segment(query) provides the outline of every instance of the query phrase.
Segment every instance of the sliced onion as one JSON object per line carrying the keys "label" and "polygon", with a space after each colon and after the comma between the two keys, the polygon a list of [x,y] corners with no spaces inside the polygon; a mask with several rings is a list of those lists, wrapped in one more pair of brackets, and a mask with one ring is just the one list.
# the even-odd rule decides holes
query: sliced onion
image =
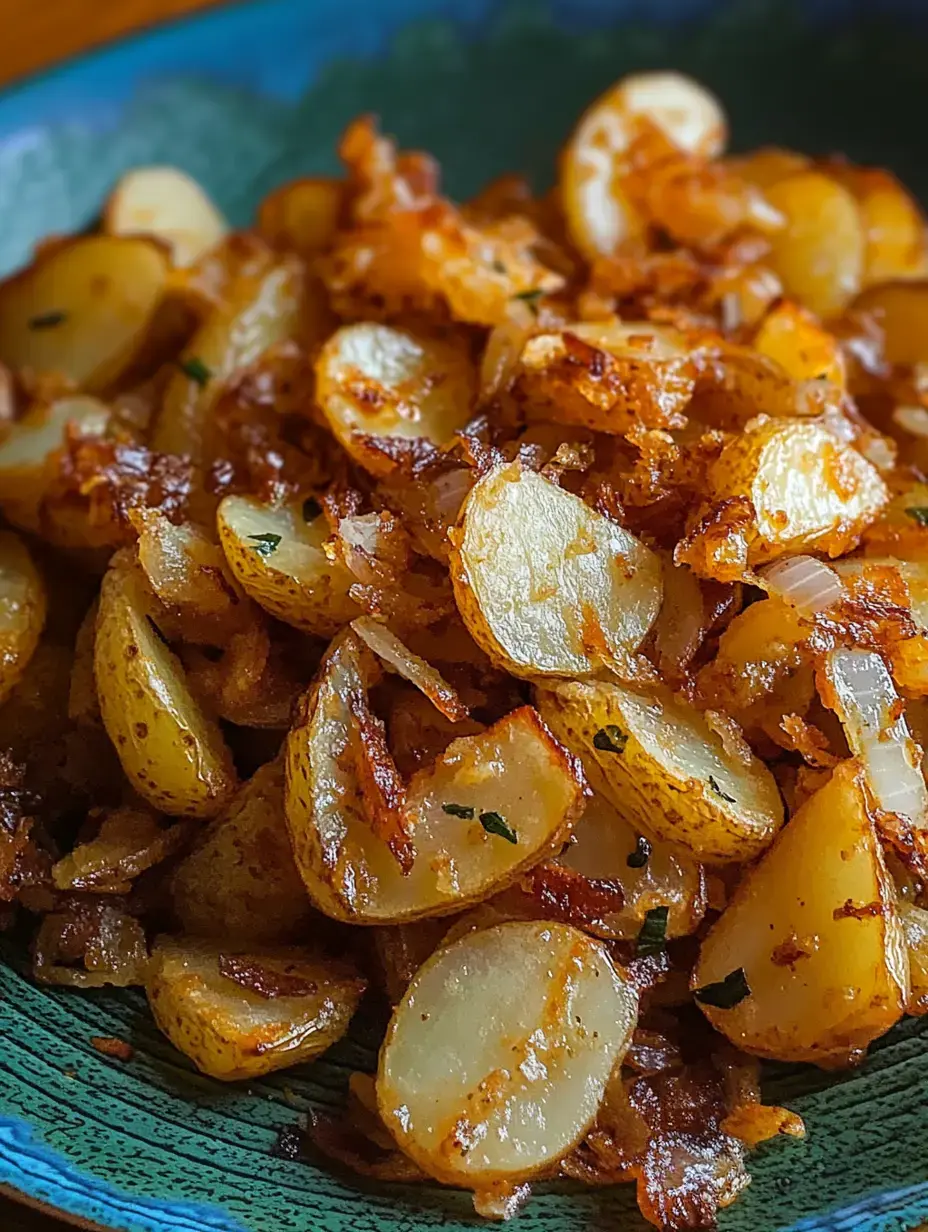
{"label": "sliced onion", "polygon": [[822,561],[808,555],[800,555],[778,561],[762,571],[760,575],[768,594],[789,604],[804,615],[813,616],[829,607],[843,597],[845,588],[838,574]]}
{"label": "sliced onion", "polygon": [[892,413],[892,419],[894,423],[905,431],[917,437],[928,437],[928,409],[922,406],[914,405],[904,405],[896,407]]}
{"label": "sliced onion", "polygon": [[827,669],[835,700],[835,707],[851,749],[864,763],[871,789],[880,809],[905,816],[920,828],[928,825],[928,790],[920,765],[920,750],[910,734],[889,670],[880,655],[873,651],[860,649],[836,649],[828,656]]}
{"label": "sliced onion", "polygon": [[418,688],[446,718],[454,722],[467,718],[469,712],[454,688],[426,661],[408,649],[404,644],[385,624],[365,615],[352,622],[352,628],[373,652],[391,668]]}

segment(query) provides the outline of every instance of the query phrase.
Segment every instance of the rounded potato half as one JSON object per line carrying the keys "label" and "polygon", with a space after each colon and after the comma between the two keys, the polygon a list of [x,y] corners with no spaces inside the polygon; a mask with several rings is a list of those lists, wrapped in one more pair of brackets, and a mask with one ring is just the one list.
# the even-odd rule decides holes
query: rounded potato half
{"label": "rounded potato half", "polygon": [[361,787],[359,742],[364,740],[353,715],[354,703],[365,695],[365,649],[352,631],[334,643],[286,744],[286,816],[296,863],[315,905],[334,918],[361,924],[382,924],[453,913],[506,887],[533,864],[557,854],[583,806],[583,781],[576,764],[552,738],[531,707],[522,707],[478,734],[453,741],[433,763],[412,775],[397,814],[416,854],[405,874],[384,838],[375,833]]}
{"label": "rounded potato half", "polygon": [[170,249],[174,266],[184,268],[191,266],[228,233],[228,226],[220,212],[197,181],[174,166],[148,166],[134,169],[122,177],[108,200],[103,217],[103,230],[112,235],[150,235],[164,242]]}
{"label": "rounded potato half", "polygon": [[477,393],[477,369],[463,345],[443,339],[422,336],[386,325],[362,321],[336,330],[323,349],[316,366],[317,398],[331,431],[350,455],[373,474],[387,476],[404,463],[412,463],[449,441],[470,417]]}
{"label": "rounded potato half", "polygon": [[515,463],[493,468],[470,491],[454,534],[451,571],[457,605],[473,638],[497,664],[517,676],[582,675],[596,670],[600,665],[635,651],[649,632],[661,605],[662,573],[660,558],[629,532],[591,509],[584,501],[536,473]]}
{"label": "rounded potato half", "polygon": [[45,622],[47,607],[46,591],[42,578],[27,549],[18,536],[10,532],[0,531],[0,703],[6,700],[24,673],[38,645]]}
{"label": "rounded potato half", "polygon": [[536,686],[536,706],[555,737],[581,760],[594,788],[602,793],[628,822],[643,831],[684,847],[706,862],[747,861],[755,858],[769,845],[783,821],[783,804],[773,776],[760,760],[752,756],[746,761],[728,751],[699,711],[677,699],[661,684],[637,691],[616,683],[554,682]]}
{"label": "rounded potato half", "polygon": [[154,946],[146,980],[146,991],[155,1022],[177,1049],[189,1057],[200,1071],[222,1081],[252,1078],[314,1059],[344,1035],[366,984],[348,965],[324,960],[299,949],[243,953],[240,946],[198,940],[161,937]]}
{"label": "rounded potato half", "polygon": [[163,249],[146,239],[100,235],[76,238],[41,255],[35,263],[0,286],[0,360],[15,371],[64,376],[80,389],[94,393],[106,388],[125,370],[144,341],[150,324],[164,295],[169,263]]}
{"label": "rounded potato half", "polygon": [[221,503],[216,517],[220,542],[233,573],[244,591],[271,615],[307,633],[330,637],[359,614],[361,610],[347,594],[354,579],[342,563],[328,559],[323,547],[330,534],[326,516],[317,512],[306,521],[303,503],[272,506],[249,496],[227,496]]}
{"label": "rounded potato half", "polygon": [[568,925],[534,922],[510,922],[468,933],[438,952],[419,970],[395,1011],[380,1055],[376,1094],[382,1119],[402,1149],[428,1173],[447,1183],[478,1189],[495,1183],[525,1180],[553,1165],[578,1142],[596,1117],[609,1078],[627,1049],[637,1017],[637,991],[620,975],[599,943]]}
{"label": "rounded potato half", "polygon": [[221,810],[237,786],[232,756],[215,721],[207,716],[191,694],[178,659],[163,640],[152,613],[153,604],[138,574],[131,567],[120,565],[111,568],[102,582],[94,651],[94,670],[103,723],[129,780],[141,796],[162,813],[210,818]]}

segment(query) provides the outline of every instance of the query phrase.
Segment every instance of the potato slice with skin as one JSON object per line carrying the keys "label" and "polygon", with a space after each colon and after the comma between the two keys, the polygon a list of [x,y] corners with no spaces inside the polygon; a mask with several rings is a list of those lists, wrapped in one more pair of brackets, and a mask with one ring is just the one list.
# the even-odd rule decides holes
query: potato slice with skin
{"label": "potato slice with skin", "polygon": [[749,547],[749,563],[756,566],[788,553],[800,553],[812,549],[834,557],[848,551],[890,498],[888,491],[876,468],[854,449],[840,442],[820,423],[808,421],[785,421],[760,417],[748,424],[740,435],[727,444],[708,473],[711,495],[721,501],[734,497],[748,497],[754,505],[756,535]]}
{"label": "potato slice with skin", "polygon": [[860,208],[866,240],[864,281],[866,285],[879,284],[891,279],[924,276],[928,273],[928,246],[926,242],[926,223],[918,204],[893,174],[881,168],[864,168],[836,160],[825,164],[826,172],[845,186],[855,196]]}
{"label": "potato slice with skin", "polygon": [[[513,883],[526,868],[559,852],[583,806],[583,779],[573,760],[554,742],[532,709],[524,706],[478,734],[454,741],[433,764],[415,773],[406,789],[402,815],[416,858],[405,876],[386,842],[375,834],[367,814],[355,762],[352,701],[366,691],[365,651],[352,631],[335,642],[286,742],[286,816],[296,863],[315,905],[334,918],[362,924],[381,924],[452,913]],[[496,813],[515,836],[516,842],[484,828],[479,815]]]}
{"label": "potato slice with skin", "polygon": [[321,177],[295,180],[280,186],[263,199],[258,211],[257,230],[274,249],[295,252],[305,257],[318,255],[330,247],[334,238],[347,195],[345,182],[335,179]]}
{"label": "potato slice with skin", "polygon": [[0,531],[0,703],[5,701],[22,676],[39,642],[45,622],[47,607],[46,590],[40,574],[27,549],[18,536],[10,532]]}
{"label": "potato slice with skin", "polygon": [[626,1051],[637,1016],[637,993],[615,968],[600,944],[567,925],[532,922],[512,922],[471,932],[439,951],[420,969],[395,1012],[381,1051],[377,1082],[378,1107],[384,1122],[405,1153],[436,1179],[479,1191],[496,1183],[525,1180],[556,1163],[580,1140],[596,1115],[609,1078]]}
{"label": "potato slice with skin", "polygon": [[918,1015],[928,1013],[928,910],[909,902],[900,901],[898,905],[899,916],[909,957],[910,975],[910,994],[905,1009],[907,1014]]}
{"label": "potato slice with skin", "polygon": [[341,562],[328,559],[323,547],[331,532],[322,512],[305,519],[303,501],[274,507],[249,496],[225,496],[216,515],[220,542],[233,573],[244,591],[271,615],[307,633],[330,637],[362,611],[347,594],[354,578]]}
{"label": "potato slice with skin", "polygon": [[169,245],[175,267],[185,268],[192,265],[228,233],[228,224],[200,185],[191,177],[172,165],[135,168],[122,177],[110,197],[104,210],[103,230],[112,235],[151,235]]}
{"label": "potato slice with skin", "polygon": [[209,817],[219,812],[236,788],[236,777],[232,758],[217,724],[202,711],[190,692],[178,659],[163,641],[153,615],[153,602],[133,567],[117,563],[105,576],[101,588],[94,654],[95,677],[103,722],[126,774],[135,789],[152,806],[169,815]]}
{"label": "potato slice with skin", "polygon": [[862,769],[856,761],[848,761],[800,808],[759,864],[749,871],[705,941],[691,981],[694,990],[715,984],[742,968],[750,993],[730,1009],[701,1004],[712,1025],[745,1051],[784,1061],[806,1061],[828,1066],[852,1063],[872,1040],[885,1033],[902,1014],[908,999],[909,976],[903,931],[899,921],[895,891],[884,862],[880,842],[866,802]]}
{"label": "potato slice with skin", "polygon": [[462,345],[444,339],[422,336],[386,325],[362,322],[337,330],[321,352],[316,368],[317,398],[330,429],[349,454],[375,475],[390,475],[401,463],[411,464],[433,452],[433,447],[446,444],[470,417],[477,395],[476,367]]}
{"label": "potato slice with skin", "polygon": [[671,71],[628,75],[600,96],[581,118],[565,148],[561,162],[560,183],[569,234],[575,245],[590,260],[615,252],[625,240],[633,239],[643,231],[643,222],[621,186],[628,169],[626,156],[636,131],[636,121],[643,117],[655,124],[679,150],[702,157],[716,157],[722,152],[727,134],[726,120],[718,101],[695,81]]}
{"label": "potato slice with skin", "polygon": [[314,913],[293,860],[284,815],[284,764],[279,758],[262,766],[241,788],[223,812],[215,818],[192,851],[181,862],[171,878],[171,898],[176,918],[186,933],[255,945],[274,944],[297,940],[306,931]]}
{"label": "potato slice with skin", "polygon": [[110,386],[127,367],[141,346],[165,291],[169,263],[161,247],[145,239],[109,236],[86,236],[52,248],[26,269],[0,286],[0,360],[15,371],[61,375],[86,392],[97,392]]}
{"label": "potato slice with skin", "polygon": [[555,737],[581,760],[594,788],[605,796],[626,820],[643,831],[688,848],[699,858],[711,862],[752,860],[768,846],[783,820],[783,804],[772,774],[760,760],[746,753],[747,761],[728,751],[699,711],[677,699],[662,684],[636,690],[616,683],[554,682],[536,686],[536,706]]}
{"label": "potato slice with skin", "polygon": [[189,1057],[201,1072],[223,1081],[252,1078],[314,1059],[344,1035],[365,988],[364,981],[346,964],[320,958],[300,949],[243,952],[240,945],[162,937],[154,945],[145,988],[156,1023],[174,1045]]}
{"label": "potato slice with skin", "polygon": [[843,353],[835,337],[822,327],[808,311],[786,300],[781,300],[764,319],[753,340],[753,347],[762,354],[779,363],[790,376],[798,380],[825,379],[843,389],[846,383],[846,367]]}
{"label": "potato slice with skin", "polygon": [[884,356],[890,364],[908,366],[928,362],[928,279],[900,280],[884,282],[867,288],[853,302],[853,311],[872,313],[884,332]]}
{"label": "potato slice with skin", "polygon": [[662,592],[661,559],[629,532],[591,509],[584,501],[539,475],[514,463],[492,469],[471,489],[452,540],[451,573],[458,607],[471,635],[495,663],[517,676],[578,675],[593,672],[605,661],[620,659],[638,648],[658,615]]}

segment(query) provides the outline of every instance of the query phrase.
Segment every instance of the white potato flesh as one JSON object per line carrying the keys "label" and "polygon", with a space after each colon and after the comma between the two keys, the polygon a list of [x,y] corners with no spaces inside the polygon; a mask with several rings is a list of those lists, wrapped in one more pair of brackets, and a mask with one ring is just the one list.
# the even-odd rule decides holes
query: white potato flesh
{"label": "white potato flesh", "polygon": [[217,515],[218,536],[232,571],[244,591],[271,615],[308,633],[330,637],[361,611],[347,593],[354,579],[342,562],[330,560],[323,549],[330,532],[327,520],[321,512],[308,521],[304,518],[302,503],[272,506],[249,496],[228,496],[221,502]]}
{"label": "white potato flesh", "polygon": [[190,267],[227,234],[228,225],[217,208],[196,180],[177,168],[169,166],[149,166],[135,169],[124,175],[115,188],[105,208],[103,220],[104,230],[113,235],[151,235],[169,245],[175,267]]}
{"label": "white potato flesh", "polygon": [[849,1063],[900,1017],[908,999],[909,976],[904,937],[898,916],[895,891],[884,862],[879,838],[867,808],[860,765],[849,760],[801,807],[757,866],[750,870],[704,942],[691,984],[695,990],[720,982],[741,968],[751,993],[730,1009],[701,1005],[712,1024],[740,1048],[769,1058],[833,1065]]}
{"label": "white potato flesh", "polygon": [[673,144],[686,153],[712,158],[722,153],[727,135],[727,123],[719,101],[695,81],[675,72],[653,72],[629,75],[601,95],[582,116],[565,149],[561,167],[561,187],[569,232],[574,243],[589,260],[615,252],[623,241],[634,237],[642,228],[637,212],[622,190],[622,181],[628,169],[626,156],[636,132],[636,121],[642,117],[656,125]]}
{"label": "white potato flesh", "polygon": [[629,822],[641,830],[689,849],[697,858],[712,862],[751,860],[767,847],[783,820],[783,805],[775,780],[765,765],[747,750],[744,759],[728,748],[699,711],[675,697],[664,685],[654,685],[638,690],[615,683],[560,682],[536,686],[536,704],[545,723],[564,746],[579,757],[594,788],[603,794]]}
{"label": "white potato flesh", "polygon": [[332,433],[352,456],[373,473],[387,475],[404,459],[416,459],[424,448],[445,445],[468,420],[477,397],[477,370],[467,351],[459,344],[375,323],[360,323],[339,328],[323,349],[316,366],[317,398]]}
{"label": "white potato flesh", "polygon": [[[523,707],[478,734],[455,740],[433,764],[417,772],[408,784],[402,816],[416,853],[411,869],[405,875],[384,839],[374,833],[361,793],[355,759],[352,701],[364,692],[362,647],[351,632],[334,646],[286,744],[287,779],[285,808],[296,864],[317,907],[332,917],[362,924],[377,924],[452,913],[509,885],[527,868],[559,851],[583,805],[583,780],[573,762],[552,739],[531,708]],[[486,830],[478,818],[489,812],[497,813],[513,831],[516,843]],[[446,803],[473,814],[464,818],[444,810]]]}
{"label": "white potato flesh", "polygon": [[47,599],[45,585],[24,543],[13,533],[0,530],[0,703],[5,701],[24,673],[39,643],[46,617]]}
{"label": "white potato flesh", "polygon": [[580,1140],[596,1116],[609,1079],[627,1049],[637,1017],[637,993],[614,967],[601,945],[570,926],[532,922],[511,922],[469,933],[437,953],[420,969],[395,1011],[380,1056],[376,1093],[381,1116],[401,1148],[428,1173],[448,1183],[479,1189],[491,1183],[527,1179],[558,1161]]}
{"label": "white potato flesh", "polygon": [[[558,862],[592,880],[605,881],[620,886],[625,900],[622,908],[607,915],[589,927],[589,931],[608,939],[635,939],[649,910],[663,906],[668,907],[666,935],[672,937],[688,935],[694,932],[705,911],[706,903],[703,869],[684,848],[673,846],[637,829],[602,794],[594,793],[575,829],[573,842]],[[629,862],[629,857],[645,860],[637,867]]]}
{"label": "white potato flesh", "polygon": [[658,615],[662,593],[661,559],[629,532],[590,508],[584,501],[539,475],[514,463],[492,469],[474,486],[464,505],[454,540],[452,576],[458,608],[473,638],[495,662],[517,676],[582,675],[596,671],[604,662],[621,661],[641,644]]}
{"label": "white potato flesh", "polygon": [[202,1072],[224,1081],[255,1077],[313,1059],[343,1036],[364,990],[364,982],[345,964],[331,962],[299,950],[242,951],[241,945],[162,937],[155,943],[145,985],[156,1023],[175,1046],[187,1055]]}
{"label": "white potato flesh", "polygon": [[0,286],[0,361],[15,371],[66,376],[80,389],[93,393],[106,388],[124,371],[144,341],[149,326],[164,295],[169,264],[161,248],[144,239],[108,236],[87,236],[52,249],[32,265]]}
{"label": "white potato flesh", "polygon": [[712,496],[721,499],[746,495],[755,506],[757,535],[750,546],[749,561],[753,566],[786,554],[817,550],[836,556],[846,552],[889,500],[889,493],[875,467],[852,448],[839,442],[825,427],[817,423],[758,418],[726,446],[708,474]]}

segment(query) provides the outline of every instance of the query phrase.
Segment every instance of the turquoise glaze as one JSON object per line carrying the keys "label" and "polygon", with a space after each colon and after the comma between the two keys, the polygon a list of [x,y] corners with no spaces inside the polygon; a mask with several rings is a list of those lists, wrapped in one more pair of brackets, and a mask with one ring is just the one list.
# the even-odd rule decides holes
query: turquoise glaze
{"label": "turquoise glaze", "polygon": [[[298,173],[334,169],[334,141],[346,121],[361,110],[377,110],[405,144],[431,149],[441,158],[451,193],[465,193],[502,170],[525,170],[543,184],[575,116],[597,92],[630,68],[679,66],[719,91],[732,118],[736,146],[776,141],[822,153],[842,148],[859,160],[888,163],[928,198],[925,122],[928,106],[928,13],[925,0],[730,0],[269,0],[230,7],[157,30],[34,79],[0,96],[0,272],[16,268],[43,234],[82,227],[93,218],[117,174],[135,163],[174,162],[200,178],[235,222],[244,222],[269,187]],[[364,1020],[323,1061],[243,1086],[225,1087],[198,1075],[155,1029],[140,992],[40,990],[21,972],[22,954],[4,940],[0,965],[0,1181],[68,1214],[129,1232],[459,1232],[477,1227],[467,1195],[434,1187],[376,1186],[304,1161],[290,1162],[270,1154],[279,1129],[341,1102],[351,1069],[372,1067],[380,1025]],[[873,1048],[866,1066],[837,1078],[808,1068],[771,1066],[766,1096],[800,1110],[810,1131],[806,1142],[774,1141],[753,1155],[749,1193],[721,1216],[722,1232],[906,1232],[928,1218],[928,1042],[922,1022],[910,1019]],[[629,1187],[592,1191],[559,1184],[542,1188],[518,1221],[519,1232],[637,1232],[642,1228]],[[100,1056],[89,1042],[93,1035],[121,1037],[136,1048],[128,1064]]]}

